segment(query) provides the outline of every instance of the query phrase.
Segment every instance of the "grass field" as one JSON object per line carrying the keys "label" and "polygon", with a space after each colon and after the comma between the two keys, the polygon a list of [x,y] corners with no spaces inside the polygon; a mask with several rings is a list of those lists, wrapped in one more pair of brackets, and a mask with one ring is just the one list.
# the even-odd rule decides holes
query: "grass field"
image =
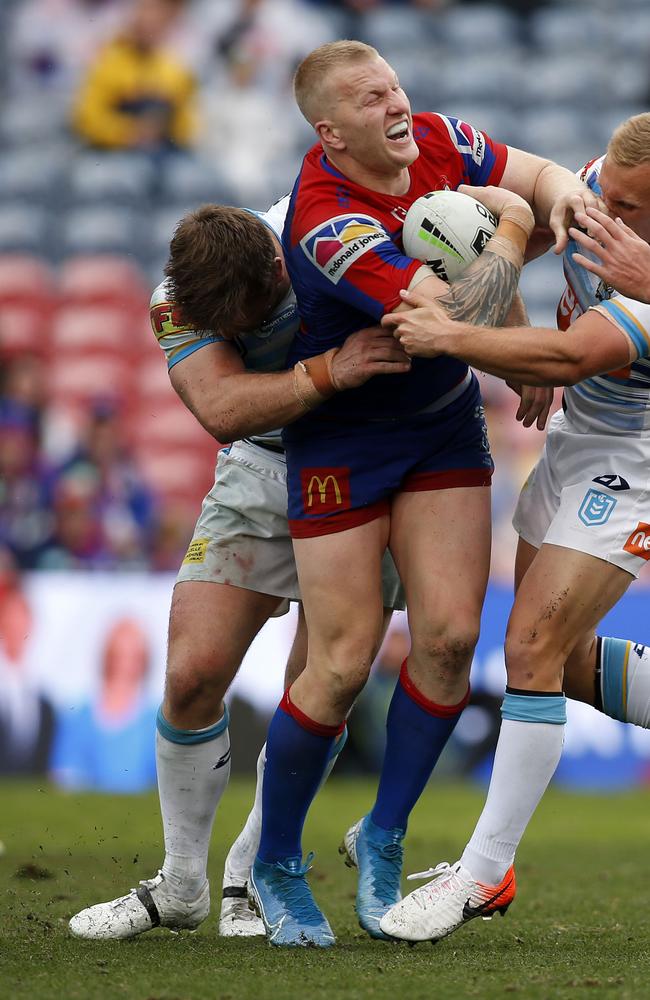
{"label": "grass field", "polygon": [[[151,877],[162,860],[156,796],[125,798],[62,794],[47,787],[4,784],[0,788],[1,835],[7,850],[0,859],[1,894],[0,996],[7,999],[108,1000],[269,1000],[371,998],[390,1000],[517,997],[522,998],[646,998],[650,996],[650,793],[641,792],[605,798],[549,793],[530,828],[518,862],[519,894],[506,919],[478,920],[435,947],[372,942],[357,926],[353,909],[355,878],[335,852],[346,826],[364,812],[371,800],[372,786],[364,781],[332,780],[314,804],[304,844],[318,853],[312,883],[338,937],[337,947],[327,952],[277,950],[260,941],[222,941],[216,935],[221,867],[225,851],[247,811],[253,785],[234,781],[217,821],[211,867],[214,912],[196,934],[173,935],[159,929],[127,942],[83,942],[67,936],[67,918],[83,906],[124,893],[141,878]],[[455,861],[480,807],[483,791],[465,786],[434,786],[424,796],[412,819],[406,854],[406,871],[417,871],[443,860]]]}

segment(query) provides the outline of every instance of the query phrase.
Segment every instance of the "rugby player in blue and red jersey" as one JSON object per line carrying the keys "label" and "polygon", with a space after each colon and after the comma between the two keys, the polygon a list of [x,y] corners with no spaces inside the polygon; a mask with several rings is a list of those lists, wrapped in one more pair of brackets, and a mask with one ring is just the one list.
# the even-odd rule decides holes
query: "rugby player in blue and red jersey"
{"label": "rugby player in blue and red jersey", "polygon": [[[597,200],[568,170],[497,142],[463,122],[435,114],[413,115],[393,70],[371,46],[347,41],[323,45],[300,63],[295,80],[296,100],[321,141],[308,153],[293,192],[282,241],[303,322],[294,347],[297,394],[307,375],[324,401],[283,433],[287,452],[290,521],[309,634],[308,667],[287,691],[271,723],[267,747],[261,844],[248,887],[273,944],[327,946],[334,942],[332,930],[311,896],[302,859],[301,830],[332,746],[369,671],[372,643],[381,615],[379,567],[384,549],[390,547],[406,590],[413,646],[397,684],[387,720],[387,748],[374,809],[346,834],[344,851],[360,871],[357,911],[361,925],[374,937],[381,937],[379,918],[399,897],[403,839],[409,816],[468,698],[468,677],[489,569],[491,460],[477,380],[465,364],[454,359],[415,359],[408,374],[370,379],[366,386],[334,396],[328,364],[347,334],[398,306],[400,288],[413,286],[447,306],[451,315],[480,323],[504,323],[513,301],[527,241],[536,220],[553,228],[559,250],[566,242],[565,215]],[[449,288],[421,263],[404,256],[400,240],[404,214],[414,199],[429,190],[462,185],[496,185],[481,195],[501,221],[482,256]],[[325,357],[314,363],[315,344]]]}

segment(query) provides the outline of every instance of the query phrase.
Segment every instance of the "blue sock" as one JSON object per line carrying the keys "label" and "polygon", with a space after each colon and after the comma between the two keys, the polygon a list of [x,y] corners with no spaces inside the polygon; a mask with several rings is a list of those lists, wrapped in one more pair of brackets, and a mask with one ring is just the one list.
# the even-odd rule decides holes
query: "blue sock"
{"label": "blue sock", "polygon": [[385,829],[399,828],[405,831],[410,813],[427,783],[440,754],[453,730],[467,701],[469,693],[458,706],[438,706],[428,700],[417,690],[408,676],[405,660],[391,702],[387,717],[387,742],[376,801],[369,818],[376,824]]}
{"label": "blue sock", "polygon": [[268,734],[262,798],[262,826],[258,858],[265,863],[302,855],[301,837],[306,815],[320,784],[338,734],[339,727],[321,725],[310,719],[293,706],[286,693],[271,722]]}

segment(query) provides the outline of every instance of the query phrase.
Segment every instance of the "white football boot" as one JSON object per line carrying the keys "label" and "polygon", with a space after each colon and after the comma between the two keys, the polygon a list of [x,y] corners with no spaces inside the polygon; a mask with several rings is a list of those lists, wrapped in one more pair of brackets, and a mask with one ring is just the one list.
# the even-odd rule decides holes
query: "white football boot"
{"label": "white football boot", "polygon": [[497,911],[504,915],[516,895],[515,869],[511,866],[498,886],[490,886],[478,881],[458,862],[452,866],[445,862],[427,871],[407,876],[410,880],[435,876],[432,880],[412,892],[386,912],[380,922],[380,930],[391,937],[412,942],[429,940],[435,942],[451,934],[465,923],[476,917],[490,919]]}
{"label": "white football boot", "polygon": [[224,880],[221,908],[219,923],[219,935],[225,937],[246,937],[265,936],[266,931],[262,919],[250,908],[248,900],[248,881],[241,885],[226,885]]}
{"label": "white football boot", "polygon": [[86,908],[73,916],[69,923],[70,932],[76,937],[94,940],[119,940],[133,937],[159,926],[175,931],[184,930],[194,931],[209,915],[210,907],[209,885],[208,881],[194,901],[188,902],[175,897],[168,891],[163,874],[161,870],[153,879],[140,881],[138,888],[132,889],[127,895]]}

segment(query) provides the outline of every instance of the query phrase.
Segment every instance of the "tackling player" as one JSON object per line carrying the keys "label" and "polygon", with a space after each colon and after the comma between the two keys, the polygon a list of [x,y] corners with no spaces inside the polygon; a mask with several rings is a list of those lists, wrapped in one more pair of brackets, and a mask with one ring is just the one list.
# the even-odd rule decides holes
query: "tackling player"
{"label": "tackling player", "polygon": [[[444,356],[448,353],[495,375],[543,384],[566,385],[563,409],[552,418],[543,455],[522,490],[513,521],[519,536],[515,573],[516,595],[507,630],[505,650],[508,684],[502,708],[502,724],[486,805],[459,862],[437,866],[435,879],[415,891],[386,914],[380,925],[387,934],[412,941],[445,937],[471,918],[505,911],[515,895],[514,853],[560,759],[566,715],[564,693],[595,706],[611,717],[650,729],[650,649],[633,641],[595,635],[599,622],[621,597],[650,558],[650,306],[621,295],[598,279],[600,265],[584,267],[575,240],[588,252],[600,252],[599,242],[610,226],[578,212],[575,219],[592,230],[594,239],[572,228],[564,262],[567,285],[558,309],[559,329],[480,329],[448,322],[442,311],[408,292],[406,301],[421,308],[384,317],[410,355]],[[605,155],[586,165],[581,175],[613,215],[618,216],[643,240],[650,240],[650,113],[629,118],[614,132]],[[639,293],[645,296],[646,275],[639,275]]]}
{"label": "tackling player", "polygon": [[[260,849],[251,874],[250,891],[273,944],[330,946],[335,937],[308,888],[300,838],[304,820],[349,707],[368,676],[373,638],[380,620],[379,565],[389,545],[406,589],[412,645],[388,713],[386,754],[373,811],[346,833],[344,850],[360,870],[357,911],[361,925],[374,937],[383,937],[378,919],[399,896],[403,838],[409,816],[467,700],[469,667],[475,646],[489,566],[491,460],[477,380],[461,361],[416,359],[410,372],[389,381],[381,378],[333,399],[286,430],[290,523],[309,633],[307,669],[288,689],[272,721],[268,736]],[[307,155],[293,192],[283,238],[286,260],[303,320],[293,356],[328,393],[327,365],[310,363],[309,356],[325,348],[332,359],[346,335],[399,303],[399,288],[417,283],[426,296],[438,296],[450,313],[478,323],[504,322],[515,292],[535,208],[540,223],[553,226],[560,248],[567,241],[563,221],[566,209],[597,201],[569,171],[519,150],[507,148],[459,120],[433,114],[414,115],[393,70],[372,47],[346,40],[319,47],[299,65],[294,84],[298,104],[321,140]],[[501,219],[482,256],[450,288],[401,251],[400,235],[407,208],[421,193],[461,184],[501,184],[490,207]]]}
{"label": "tackling player", "polygon": [[[287,207],[286,197],[263,214],[222,206],[206,206],[182,219],[171,242],[168,278],[153,293],[151,311],[153,330],[166,355],[173,387],[198,420],[219,441],[236,441],[219,452],[214,486],[205,501],[174,589],[170,619],[165,695],[158,717],[156,740],[158,784],[165,839],[165,860],[159,873],[123,897],[82,910],[70,922],[71,933],[84,938],[128,938],[159,925],[176,929],[197,927],[209,914],[208,851],[214,815],[230,774],[230,745],[224,696],[252,640],[270,616],[284,613],[299,593],[287,521],[286,467],[279,428],[304,413],[305,400],[314,406],[321,396],[301,370],[286,370],[287,354],[299,322],[279,240]],[[220,933],[227,936],[265,933],[261,924],[247,906],[246,883],[259,838],[260,793],[258,788],[255,807],[226,860]],[[349,338],[330,366],[336,392],[359,385],[376,373],[405,372],[410,363],[391,335],[375,327]],[[302,613],[287,667],[287,680],[292,681],[304,666],[307,645]],[[393,566],[387,563],[383,600],[388,608],[403,607],[399,582]],[[257,765],[260,783],[264,765],[264,750]]]}

